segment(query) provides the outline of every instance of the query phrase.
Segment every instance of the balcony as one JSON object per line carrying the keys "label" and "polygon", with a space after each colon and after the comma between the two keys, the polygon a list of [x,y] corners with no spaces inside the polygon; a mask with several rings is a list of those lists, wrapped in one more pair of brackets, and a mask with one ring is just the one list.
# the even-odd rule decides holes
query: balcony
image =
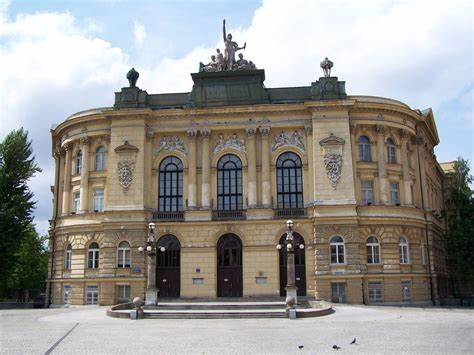
{"label": "balcony", "polygon": [[162,221],[184,221],[184,212],[182,211],[154,211],[153,214],[153,220]]}
{"label": "balcony", "polygon": [[212,220],[218,221],[231,220],[245,220],[246,218],[246,211],[244,210],[213,210],[212,213]]}
{"label": "balcony", "polygon": [[301,218],[306,218],[307,216],[306,209],[304,208],[277,208],[279,209],[274,209],[274,219]]}

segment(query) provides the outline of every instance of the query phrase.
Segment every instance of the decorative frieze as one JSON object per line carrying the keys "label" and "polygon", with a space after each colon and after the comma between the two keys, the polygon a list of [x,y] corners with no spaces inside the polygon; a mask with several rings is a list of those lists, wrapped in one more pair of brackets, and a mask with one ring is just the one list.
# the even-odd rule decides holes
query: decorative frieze
{"label": "decorative frieze", "polygon": [[338,181],[342,174],[343,152],[343,147],[345,143],[344,139],[335,136],[331,132],[330,136],[320,141],[320,145],[321,145],[323,149],[323,153],[324,163],[327,175],[332,187],[336,189]]}
{"label": "decorative frieze", "polygon": [[296,130],[291,133],[286,133],[282,131],[281,133],[274,138],[271,149],[273,154],[278,148],[286,146],[293,147],[298,149],[304,153],[306,152],[304,141],[304,136],[302,132]]}
{"label": "decorative frieze", "polygon": [[235,133],[230,136],[226,137],[225,137],[221,134],[219,135],[217,140],[216,145],[213,151],[214,154],[218,154],[221,151],[227,148],[229,148],[244,152],[246,151],[245,143],[243,139],[240,139]]}
{"label": "decorative frieze", "polygon": [[162,137],[158,145],[154,149],[154,156],[156,156],[162,152],[170,152],[177,151],[182,153],[186,155],[188,151],[187,147],[185,143],[180,137],[176,136],[164,136],[166,137]]}

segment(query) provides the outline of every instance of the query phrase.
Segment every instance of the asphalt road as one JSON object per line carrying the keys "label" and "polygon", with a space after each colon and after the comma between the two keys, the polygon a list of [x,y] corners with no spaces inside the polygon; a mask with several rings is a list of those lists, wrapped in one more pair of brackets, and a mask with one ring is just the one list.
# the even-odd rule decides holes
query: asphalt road
{"label": "asphalt road", "polygon": [[[278,354],[287,353],[300,354],[351,353],[396,354],[404,353],[417,354],[443,354],[474,353],[474,310],[437,308],[411,308],[356,306],[335,306],[336,312],[326,317],[293,320],[281,319],[168,320],[131,320],[110,318],[105,315],[106,307],[72,307],[68,309],[38,309],[0,310],[0,354],[139,354],[144,353],[185,354]],[[351,345],[353,338],[357,338],[357,344]],[[332,346],[337,345],[342,349],[334,350]]]}

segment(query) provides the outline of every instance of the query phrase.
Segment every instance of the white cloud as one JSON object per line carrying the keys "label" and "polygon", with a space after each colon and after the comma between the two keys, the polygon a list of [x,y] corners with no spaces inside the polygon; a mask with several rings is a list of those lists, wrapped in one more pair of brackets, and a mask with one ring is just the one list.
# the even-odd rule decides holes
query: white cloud
{"label": "white cloud", "polygon": [[145,29],[144,25],[135,20],[133,24],[133,31],[135,44],[138,46],[141,46],[146,38],[147,35]]}

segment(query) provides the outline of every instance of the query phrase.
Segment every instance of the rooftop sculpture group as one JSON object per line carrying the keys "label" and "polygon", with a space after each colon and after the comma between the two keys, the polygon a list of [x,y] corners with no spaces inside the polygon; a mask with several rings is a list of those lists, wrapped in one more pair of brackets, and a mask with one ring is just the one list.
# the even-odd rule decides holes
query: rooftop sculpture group
{"label": "rooftop sculpture group", "polygon": [[221,53],[220,49],[216,49],[217,55],[211,55],[211,61],[207,64],[200,63],[199,70],[201,72],[215,72],[235,70],[252,70],[257,68],[254,63],[243,58],[243,53],[238,54],[239,59],[235,60],[235,54],[240,50],[245,50],[246,46],[246,42],[241,48],[235,41],[232,41],[232,34],[226,34],[225,20],[224,18],[223,25],[224,55]]}

